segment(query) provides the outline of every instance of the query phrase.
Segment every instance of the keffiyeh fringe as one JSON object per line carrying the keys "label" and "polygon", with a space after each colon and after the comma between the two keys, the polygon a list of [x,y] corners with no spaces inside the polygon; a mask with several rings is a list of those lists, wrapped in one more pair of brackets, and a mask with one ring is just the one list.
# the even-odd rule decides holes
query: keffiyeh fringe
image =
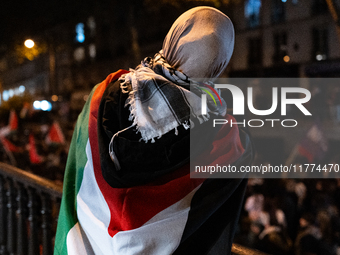
{"label": "keffiyeh fringe", "polygon": [[160,51],[154,58],[147,57],[135,70],[131,69],[129,73],[125,74],[120,77],[122,93],[130,93],[125,105],[129,107],[130,113],[129,120],[133,122],[137,132],[141,134],[141,140],[155,142],[155,138],[159,138],[166,133],[172,130],[178,133],[177,127],[181,125],[186,129],[193,128],[194,124],[190,117],[197,118],[200,124],[209,120],[211,114],[216,114],[225,115],[226,111],[226,105],[224,100],[222,106],[215,106],[210,97],[208,100],[207,115],[201,115],[201,96],[202,92],[200,83],[194,81],[181,72],[171,67],[165,60]]}

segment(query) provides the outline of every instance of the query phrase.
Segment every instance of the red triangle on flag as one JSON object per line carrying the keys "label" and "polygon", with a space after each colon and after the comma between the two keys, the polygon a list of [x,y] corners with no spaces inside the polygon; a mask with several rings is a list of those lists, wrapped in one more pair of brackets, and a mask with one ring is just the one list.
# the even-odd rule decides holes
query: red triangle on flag
{"label": "red triangle on flag", "polygon": [[301,145],[299,145],[298,148],[298,150],[301,156],[305,157],[308,161],[310,163],[312,163],[314,159],[314,157],[312,153],[306,148]]}
{"label": "red triangle on flag", "polygon": [[65,142],[64,134],[63,133],[58,122],[56,120],[51,127],[48,134],[47,133],[46,139],[46,143],[50,144],[51,143],[57,143],[64,144]]}
{"label": "red triangle on flag", "polygon": [[3,137],[3,138],[0,139],[1,141],[1,142],[6,150],[13,152],[22,152],[22,148],[19,147],[15,145],[7,139]]}
{"label": "red triangle on flag", "polygon": [[9,126],[11,131],[16,130],[17,130],[18,126],[18,118],[16,113],[15,110],[11,110],[10,113],[9,121],[8,126]]}

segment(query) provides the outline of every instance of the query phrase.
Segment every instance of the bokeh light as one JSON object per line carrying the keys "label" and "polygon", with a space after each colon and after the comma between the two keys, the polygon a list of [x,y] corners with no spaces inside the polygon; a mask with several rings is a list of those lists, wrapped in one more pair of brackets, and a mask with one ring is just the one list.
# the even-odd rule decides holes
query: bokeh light
{"label": "bokeh light", "polygon": [[33,48],[35,44],[33,40],[29,39],[27,39],[24,43],[25,47],[29,48]]}

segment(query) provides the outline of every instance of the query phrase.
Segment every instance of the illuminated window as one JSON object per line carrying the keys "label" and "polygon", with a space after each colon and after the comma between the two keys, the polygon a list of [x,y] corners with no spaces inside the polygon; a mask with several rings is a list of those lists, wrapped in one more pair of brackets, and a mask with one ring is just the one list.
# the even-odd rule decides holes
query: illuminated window
{"label": "illuminated window", "polygon": [[245,17],[247,21],[247,26],[251,28],[254,27],[256,27],[260,25],[260,14],[261,4],[261,0],[247,0],[245,3]]}
{"label": "illuminated window", "polygon": [[85,56],[85,51],[84,47],[77,47],[79,48],[75,49],[74,54],[74,58],[75,60],[80,62],[80,61],[84,60]]}
{"label": "illuminated window", "polygon": [[82,43],[85,41],[85,37],[84,24],[82,23],[78,23],[76,26],[76,38],[77,42]]}
{"label": "illuminated window", "polygon": [[90,36],[94,36],[95,34],[96,29],[96,25],[94,17],[90,16],[88,19],[87,24],[88,27],[90,32]]}
{"label": "illuminated window", "polygon": [[89,47],[89,55],[91,58],[95,58],[96,56],[96,48],[95,44],[90,44]]}

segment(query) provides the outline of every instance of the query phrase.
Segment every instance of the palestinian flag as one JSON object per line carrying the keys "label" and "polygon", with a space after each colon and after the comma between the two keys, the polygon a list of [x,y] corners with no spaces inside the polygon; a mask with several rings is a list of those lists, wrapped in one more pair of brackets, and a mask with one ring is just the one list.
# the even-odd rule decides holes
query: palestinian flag
{"label": "palestinian flag", "polygon": [[45,140],[46,144],[50,144],[54,143],[59,144],[64,144],[65,142],[65,140],[64,135],[58,122],[56,121],[54,121],[47,135],[46,136]]}
{"label": "palestinian flag", "polygon": [[319,123],[315,123],[308,131],[303,139],[299,142],[298,146],[298,150],[299,154],[307,159],[309,163],[313,163],[315,160],[319,161],[323,159],[325,157],[328,150],[328,144],[324,134],[321,128]]}
{"label": "palestinian flag", "polygon": [[1,137],[0,135],[0,140],[3,145],[5,149],[6,150],[12,152],[18,152],[18,153],[22,152],[22,148],[18,146],[17,146],[11,142],[11,141],[4,137]]}
{"label": "palestinian flag", "polygon": [[15,110],[11,110],[10,113],[8,125],[11,131],[14,131],[18,129],[18,118],[16,113]]}
{"label": "palestinian flag", "polygon": [[[189,166],[187,165],[148,184],[126,188],[112,188],[102,176],[97,129],[98,110],[103,93],[110,82],[115,80],[128,71],[121,70],[108,76],[106,80],[93,89],[77,121],[71,144],[65,173],[63,195],[59,217],[54,251],[54,255],[69,254],[156,254],[206,254],[223,249],[227,255],[230,251],[247,180],[243,179],[218,179],[212,180],[190,179]],[[241,159],[246,153],[239,137],[239,129],[235,128],[227,128],[223,131],[237,138],[230,140],[230,160]],[[226,159],[221,157],[225,163],[234,163]]]}

